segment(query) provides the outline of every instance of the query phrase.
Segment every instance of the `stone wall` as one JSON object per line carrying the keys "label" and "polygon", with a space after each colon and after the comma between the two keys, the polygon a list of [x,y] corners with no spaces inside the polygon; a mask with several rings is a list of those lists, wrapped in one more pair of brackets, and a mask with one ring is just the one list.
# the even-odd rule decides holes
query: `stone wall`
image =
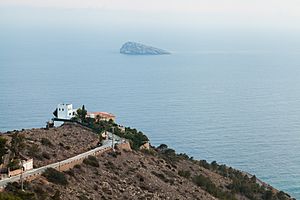
{"label": "stone wall", "polygon": [[[101,154],[107,151],[111,150],[111,147],[107,147],[109,148],[103,149],[88,155],[79,159],[74,160],[67,163],[61,162],[59,162],[57,167],[52,167],[55,169],[59,171],[66,171],[72,168],[76,165],[78,164],[82,164],[84,159],[88,157],[89,155],[93,155],[96,156]],[[37,173],[23,178],[29,181],[33,180],[34,179],[42,174],[42,172],[39,173]]]}
{"label": "stone wall", "polygon": [[129,142],[125,142],[125,143],[118,144],[116,145],[116,149],[121,149],[127,151],[132,151],[131,147]]}

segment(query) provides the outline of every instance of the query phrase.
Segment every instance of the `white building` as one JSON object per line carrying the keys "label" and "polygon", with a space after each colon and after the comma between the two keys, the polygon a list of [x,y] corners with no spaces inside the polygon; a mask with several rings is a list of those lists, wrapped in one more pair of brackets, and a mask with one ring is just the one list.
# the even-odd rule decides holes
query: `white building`
{"label": "white building", "polygon": [[27,159],[29,160],[24,160],[22,161],[23,165],[23,171],[25,171],[33,169],[33,159]]}
{"label": "white building", "polygon": [[71,104],[66,104],[62,103],[64,104],[58,104],[56,112],[57,112],[56,118],[57,117],[59,119],[70,119],[74,117],[75,117],[75,115],[77,111],[77,109],[73,109],[73,105]]}

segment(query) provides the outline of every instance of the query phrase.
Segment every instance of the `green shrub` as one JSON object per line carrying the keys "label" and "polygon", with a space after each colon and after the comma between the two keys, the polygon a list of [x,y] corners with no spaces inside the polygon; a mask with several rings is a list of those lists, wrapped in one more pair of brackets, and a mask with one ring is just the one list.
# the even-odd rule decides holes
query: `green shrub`
{"label": "green shrub", "polygon": [[204,176],[200,174],[193,177],[193,179],[192,179],[195,184],[203,189],[215,197],[216,197],[219,199],[229,200],[234,200],[236,199],[233,194],[229,193],[230,192],[225,192],[223,191],[214,184],[209,178]]}
{"label": "green shrub", "polygon": [[193,157],[190,158],[187,154],[183,153],[181,153],[177,155],[180,159],[187,160],[193,160]]}
{"label": "green shrub", "polygon": [[279,200],[285,200],[289,198],[290,198],[290,196],[282,191],[281,191],[276,194],[276,195]]}
{"label": "green shrub", "polygon": [[56,190],[55,194],[52,196],[52,200],[61,200],[61,195],[59,190]]}
{"label": "green shrub", "polygon": [[[130,142],[131,148],[135,150],[139,150],[139,147],[149,141],[149,140],[146,135],[145,135],[141,132],[136,130],[129,127],[125,127],[125,132],[121,131],[117,124],[110,120],[109,121],[101,120],[98,121],[92,118],[85,118],[82,124],[87,127],[91,128],[94,132],[98,134],[103,132],[104,131],[108,131],[112,132],[114,129],[113,133],[118,136],[122,137],[129,140]],[[77,119],[79,118],[75,119],[73,120],[79,120]]]}
{"label": "green shrub", "polygon": [[49,154],[47,152],[43,152],[42,154],[43,158],[48,159],[50,159],[51,158]]}
{"label": "green shrub", "polygon": [[60,172],[53,168],[47,168],[45,172],[42,175],[47,178],[48,181],[53,183],[63,185],[67,185],[68,183],[68,182],[64,173]]}
{"label": "green shrub", "polygon": [[145,154],[155,156],[156,155],[156,151],[150,148],[151,149],[142,149],[141,152],[143,152]]}
{"label": "green shrub", "polygon": [[28,152],[29,156],[36,158],[39,158],[37,159],[42,160],[43,157],[41,156],[40,151],[41,151],[38,145],[36,144],[32,144],[32,145],[28,147]]}
{"label": "green shrub", "polygon": [[199,163],[199,165],[207,169],[210,169],[210,164],[205,160],[200,160]]}
{"label": "green shrub", "polygon": [[38,186],[34,186],[33,189],[33,190],[37,197],[37,199],[41,200],[42,199],[44,200],[48,198],[49,197],[48,192],[44,189],[42,185],[36,185]]}
{"label": "green shrub", "polygon": [[266,196],[266,199],[269,199],[268,194],[265,193],[266,190],[262,187],[259,186],[256,182],[256,177],[254,176],[250,178],[246,175],[237,170],[231,169],[229,167],[228,173],[232,180],[232,183],[227,187],[233,192],[242,194],[245,196],[250,199],[255,199],[258,193]]}
{"label": "green shrub", "polygon": [[273,198],[273,192],[269,190],[265,191],[265,192],[263,196],[263,200],[272,200]]}
{"label": "green shrub", "polygon": [[12,194],[10,194],[6,192],[1,192],[0,195],[0,200],[23,200],[21,198]]}
{"label": "green shrub", "polygon": [[99,163],[96,157],[94,156],[88,156],[88,158],[84,159],[83,162],[84,164],[89,165],[95,167],[99,167]]}
{"label": "green shrub", "polygon": [[151,173],[160,179],[165,182],[169,182],[169,181],[164,174],[153,171],[151,171]]}
{"label": "green shrub", "polygon": [[183,177],[188,179],[189,177],[190,179],[191,172],[189,171],[181,170],[177,172],[179,173],[178,174]]}
{"label": "green shrub", "polygon": [[[8,183],[5,189],[5,191],[0,193],[0,200],[36,200],[34,193],[26,191],[23,191],[22,192],[20,183],[15,182],[11,183]],[[24,189],[27,190],[28,190],[29,186],[28,182],[26,180],[24,183]]]}
{"label": "green shrub", "polygon": [[74,168],[81,169],[81,165],[77,164],[74,166]]}
{"label": "green shrub", "polygon": [[66,171],[67,174],[74,177],[75,175],[74,170],[72,169],[68,169],[70,170]]}
{"label": "green shrub", "polygon": [[115,170],[116,168],[116,167],[113,162],[109,161],[108,160],[105,164],[105,165],[108,169]]}
{"label": "green shrub", "polygon": [[159,152],[159,156],[163,159],[169,163],[175,165],[179,158],[176,153],[175,150],[171,149],[172,148],[168,148],[166,149],[165,149]]}
{"label": "green shrub", "polygon": [[2,137],[0,137],[0,164],[4,163],[3,162],[3,160],[2,160],[4,155],[7,153],[6,142],[7,144],[7,139]]}
{"label": "green shrub", "polygon": [[41,141],[42,144],[48,146],[53,146],[53,145],[49,139],[47,138],[42,138]]}
{"label": "green shrub", "polygon": [[215,170],[217,169],[218,165],[216,161],[212,161],[211,164],[212,169]]}
{"label": "green shrub", "polygon": [[21,168],[20,161],[19,159],[13,159],[15,160],[11,160],[8,164],[8,168],[12,171],[18,169],[20,169]]}

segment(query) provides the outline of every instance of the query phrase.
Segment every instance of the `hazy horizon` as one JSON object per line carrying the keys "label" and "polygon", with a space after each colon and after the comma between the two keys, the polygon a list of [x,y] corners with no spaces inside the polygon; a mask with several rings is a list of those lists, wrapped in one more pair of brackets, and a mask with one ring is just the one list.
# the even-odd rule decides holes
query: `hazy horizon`
{"label": "hazy horizon", "polygon": [[86,1],[80,0],[73,1],[65,0],[47,0],[43,1],[33,0],[22,1],[18,0],[0,0],[0,25],[2,29],[0,36],[3,48],[12,48],[14,44],[29,43],[33,38],[41,43],[68,44],[78,41],[94,39],[99,44],[111,51],[116,51],[125,41],[135,41],[167,49],[172,52],[181,51],[273,51],[283,52],[290,51],[300,54],[300,28],[298,24],[300,17],[300,3],[296,1],[274,1],[268,0],[263,2],[259,1],[216,0],[210,1],[199,0],[175,1],[166,0],[162,2],[157,0],[152,1],[122,0],[107,1],[103,0],[90,0]]}

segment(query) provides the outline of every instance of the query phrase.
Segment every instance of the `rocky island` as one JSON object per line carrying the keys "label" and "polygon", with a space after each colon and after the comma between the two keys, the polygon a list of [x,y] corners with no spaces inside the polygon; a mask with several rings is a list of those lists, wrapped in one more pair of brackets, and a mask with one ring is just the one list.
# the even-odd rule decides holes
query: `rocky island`
{"label": "rocky island", "polygon": [[[66,123],[60,127],[33,129],[8,132],[1,134],[0,147],[3,158],[10,158],[1,160],[2,163],[8,161],[10,167],[18,168],[17,162],[18,156],[22,155],[33,159],[33,167],[37,169],[42,166],[48,166],[56,162],[62,163],[58,168],[48,167],[43,173],[24,180],[23,191],[19,177],[14,182],[9,182],[0,194],[0,199],[7,200],[86,200],[109,199],[193,199],[213,200],[217,199],[232,200],[288,200],[292,199],[289,195],[272,187],[252,175],[232,168],[214,161],[210,163],[204,160],[196,160],[185,154],[179,154],[164,144],[155,147],[150,145],[147,136],[135,129],[121,126],[112,121],[96,121],[90,120],[86,124]],[[103,141],[100,136],[105,130],[114,131],[115,135],[128,141],[128,145],[116,144],[115,150],[109,149],[97,154],[90,155],[75,164],[62,164],[64,160],[99,147],[99,142]],[[7,179],[0,180],[0,184]]]}
{"label": "rocky island", "polygon": [[125,42],[127,43],[123,44],[120,50],[121,55],[122,54],[133,55],[160,55],[169,54],[171,53],[164,50],[153,47],[138,43],[134,42]]}

